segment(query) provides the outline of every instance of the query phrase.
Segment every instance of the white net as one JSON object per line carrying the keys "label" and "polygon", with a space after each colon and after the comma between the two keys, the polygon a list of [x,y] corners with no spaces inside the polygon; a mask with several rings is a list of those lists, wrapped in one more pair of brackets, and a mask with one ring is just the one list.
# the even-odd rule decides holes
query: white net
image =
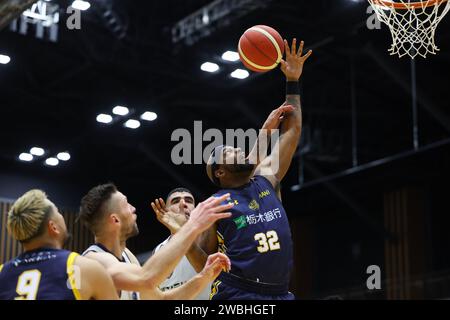
{"label": "white net", "polygon": [[435,34],[438,24],[450,9],[450,0],[427,0],[423,1],[411,0],[368,0],[376,12],[378,19],[388,25],[393,39],[393,43],[389,51],[391,55],[397,55],[400,57],[407,55],[414,59],[418,55],[426,58],[427,54],[436,54],[439,50],[435,43]]}

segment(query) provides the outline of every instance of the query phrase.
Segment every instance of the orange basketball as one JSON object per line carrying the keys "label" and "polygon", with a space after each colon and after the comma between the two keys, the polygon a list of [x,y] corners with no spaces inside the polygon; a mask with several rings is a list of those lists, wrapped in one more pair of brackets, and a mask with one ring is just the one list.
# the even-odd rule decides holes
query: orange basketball
{"label": "orange basketball", "polygon": [[284,44],[283,39],[279,33],[274,29],[268,26],[262,25],[257,25],[246,30],[239,40],[238,49],[240,59],[245,66],[249,69],[256,72],[267,72],[277,67],[283,57],[284,51]]}

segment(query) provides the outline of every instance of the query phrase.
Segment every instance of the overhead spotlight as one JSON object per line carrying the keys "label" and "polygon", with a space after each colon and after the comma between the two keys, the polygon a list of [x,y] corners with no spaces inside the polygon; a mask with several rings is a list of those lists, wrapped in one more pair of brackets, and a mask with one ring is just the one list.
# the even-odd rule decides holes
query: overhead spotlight
{"label": "overhead spotlight", "polygon": [[19,160],[26,162],[29,162],[33,160],[33,155],[32,155],[28,153],[21,153],[19,156]]}
{"label": "overhead spotlight", "polygon": [[45,150],[39,147],[33,147],[32,149],[31,147],[30,153],[35,156],[38,156],[39,157],[44,155],[45,154]]}
{"label": "overhead spotlight", "polygon": [[107,114],[99,114],[96,119],[96,121],[100,123],[104,123],[106,124],[111,123],[113,119],[111,118],[113,117]]}
{"label": "overhead spotlight", "polygon": [[249,76],[249,72],[246,70],[241,69],[237,69],[231,73],[231,77],[238,79],[244,79],[248,77]]}
{"label": "overhead spotlight", "polygon": [[45,164],[49,166],[52,166],[53,167],[58,165],[59,164],[59,160],[57,158],[51,157],[47,159],[46,158]]}
{"label": "overhead spotlight", "polygon": [[117,115],[123,116],[128,114],[129,113],[129,109],[126,107],[121,106],[117,106],[113,108],[113,113]]}
{"label": "overhead spotlight", "polygon": [[227,51],[223,53],[221,57],[222,57],[223,60],[234,62],[239,60],[240,58],[238,53],[234,51]]}
{"label": "overhead spotlight", "polygon": [[70,160],[71,157],[69,153],[67,152],[60,152],[59,154],[58,152],[57,158],[62,161],[66,161]]}
{"label": "overhead spotlight", "polygon": [[149,121],[153,121],[157,119],[157,115],[156,113],[147,111],[148,112],[143,113],[140,118],[143,120]]}
{"label": "overhead spotlight", "polygon": [[206,62],[202,64],[200,68],[202,69],[200,70],[207,72],[211,72],[209,73],[215,72],[219,70],[219,66],[217,64],[209,62]]}
{"label": "overhead spotlight", "polygon": [[8,64],[11,60],[11,58],[9,56],[0,54],[0,64]]}
{"label": "overhead spotlight", "polygon": [[136,129],[140,127],[141,124],[140,123],[138,120],[131,119],[127,121],[126,121],[124,125],[125,125],[125,127],[132,129]]}
{"label": "overhead spotlight", "polygon": [[84,11],[90,8],[90,6],[91,6],[89,2],[80,0],[76,0],[74,1],[73,1],[72,5],[71,5],[74,9]]}

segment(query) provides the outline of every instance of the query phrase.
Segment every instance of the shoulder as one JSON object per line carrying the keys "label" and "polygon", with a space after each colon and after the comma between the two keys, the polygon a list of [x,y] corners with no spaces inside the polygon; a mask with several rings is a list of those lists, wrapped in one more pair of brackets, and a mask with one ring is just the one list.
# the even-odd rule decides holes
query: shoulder
{"label": "shoulder", "polygon": [[[74,254],[73,264],[79,267],[83,270],[95,270],[102,267],[101,263],[95,259],[90,258],[85,256],[81,256],[77,254],[75,256]],[[68,257],[70,259],[72,255]]]}
{"label": "shoulder", "polygon": [[79,257],[84,261],[85,259],[90,260],[94,260],[98,262],[106,268],[107,268],[119,262],[112,254],[104,252],[98,252],[90,251]]}
{"label": "shoulder", "polygon": [[268,188],[272,190],[278,199],[281,201],[281,186],[280,182],[275,176],[271,176],[255,175],[253,179],[255,183],[259,183],[263,186]]}
{"label": "shoulder", "polygon": [[258,174],[253,177],[253,182],[260,183],[269,186],[275,190],[278,188],[279,188],[280,182],[274,175],[262,175]]}

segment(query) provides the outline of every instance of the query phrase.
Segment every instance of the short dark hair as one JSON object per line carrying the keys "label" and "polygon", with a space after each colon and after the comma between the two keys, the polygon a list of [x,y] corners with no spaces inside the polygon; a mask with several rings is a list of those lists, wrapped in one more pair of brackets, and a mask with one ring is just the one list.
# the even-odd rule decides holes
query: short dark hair
{"label": "short dark hair", "polygon": [[111,199],[112,194],[118,191],[117,187],[112,183],[105,184],[99,185],[93,188],[82,198],[79,213],[79,218],[85,225],[89,229],[95,234],[97,231],[97,227],[98,223],[101,219],[103,217],[105,204],[107,202]]}
{"label": "short dark hair", "polygon": [[188,189],[183,187],[178,187],[169,192],[166,198],[166,203],[168,203],[168,201],[171,195],[178,192],[185,192],[190,194],[194,197],[192,192]]}

